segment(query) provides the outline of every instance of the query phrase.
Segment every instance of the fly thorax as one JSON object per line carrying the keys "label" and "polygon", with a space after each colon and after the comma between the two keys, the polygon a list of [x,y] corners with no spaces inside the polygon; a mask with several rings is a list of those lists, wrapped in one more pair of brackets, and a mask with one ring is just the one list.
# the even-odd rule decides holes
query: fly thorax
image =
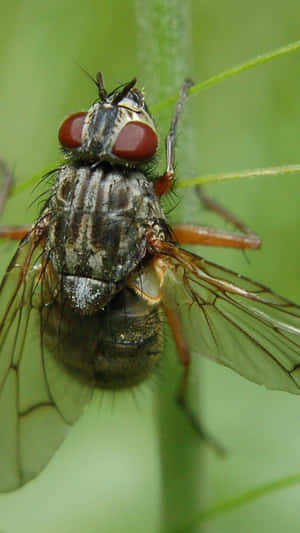
{"label": "fly thorax", "polygon": [[68,165],[61,168],[56,188],[49,204],[52,220],[49,230],[47,245],[47,252],[54,268],[60,277],[63,291],[72,306],[85,315],[105,306],[126,283],[129,274],[140,264],[147,252],[147,230],[154,226],[160,232],[157,221],[165,219],[154,191],[153,186],[141,172],[120,168],[114,168],[103,163],[94,169],[87,165],[76,166]]}

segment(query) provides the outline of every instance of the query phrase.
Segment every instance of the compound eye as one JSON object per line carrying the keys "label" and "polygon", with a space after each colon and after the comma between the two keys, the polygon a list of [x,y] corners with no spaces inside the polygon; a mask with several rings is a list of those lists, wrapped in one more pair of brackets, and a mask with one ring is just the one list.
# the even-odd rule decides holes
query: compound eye
{"label": "compound eye", "polygon": [[59,130],[59,140],[62,145],[67,148],[73,148],[81,146],[82,142],[82,132],[87,112],[79,112],[68,117],[62,124]]}
{"label": "compound eye", "polygon": [[136,122],[132,121],[125,125],[120,132],[113,146],[112,151],[116,156],[124,159],[136,161],[145,160],[153,156],[156,151],[158,143],[158,138],[155,130],[146,124],[141,122]]}

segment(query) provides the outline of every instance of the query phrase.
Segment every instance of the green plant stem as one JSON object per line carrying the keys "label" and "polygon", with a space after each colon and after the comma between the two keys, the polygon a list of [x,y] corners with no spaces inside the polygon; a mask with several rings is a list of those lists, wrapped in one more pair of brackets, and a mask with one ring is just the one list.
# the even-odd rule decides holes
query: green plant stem
{"label": "green plant stem", "polygon": [[232,511],[245,504],[276,491],[286,488],[289,488],[300,483],[300,474],[298,474],[285,477],[254,488],[241,494],[219,503],[206,510],[198,512],[189,523],[187,523],[182,527],[175,529],[173,533],[187,533],[192,531],[195,525],[203,523],[213,519],[226,512]]}
{"label": "green plant stem", "polygon": [[[162,510],[161,531],[169,531],[193,515],[198,506],[200,498],[199,481],[201,477],[199,472],[200,446],[196,435],[174,401],[179,385],[181,370],[174,345],[170,343],[168,349],[164,349],[157,403],[161,461],[161,506]],[[136,6],[138,26],[138,41],[140,73],[138,78],[146,88],[147,100],[161,100],[172,90],[179,89],[185,77],[191,74],[189,63],[189,5],[181,0],[152,0],[147,2],[136,0]],[[190,164],[193,157],[190,122],[184,116],[180,118],[180,145],[187,147],[184,157],[177,158],[177,168],[185,164]],[[163,140],[170,125],[173,110],[168,109],[155,118]],[[163,154],[164,146],[162,141],[161,150]]]}
{"label": "green plant stem", "polygon": [[237,179],[242,179],[252,177],[280,176],[289,174],[300,173],[300,165],[298,164],[286,165],[276,167],[250,169],[242,171],[234,172],[222,173],[207,175],[186,179],[180,179],[176,184],[177,187],[181,187],[185,188],[197,185],[202,185],[215,182],[221,181],[225,181]]}
{"label": "green plant stem", "polygon": [[[297,41],[267,53],[259,55],[254,58],[216,75],[215,75],[208,79],[196,84],[188,91],[190,95],[200,92],[199,91],[235,75],[249,69],[265,63],[281,56],[300,49],[300,40]],[[177,101],[178,93],[169,97],[152,107],[152,111],[156,112]]]}

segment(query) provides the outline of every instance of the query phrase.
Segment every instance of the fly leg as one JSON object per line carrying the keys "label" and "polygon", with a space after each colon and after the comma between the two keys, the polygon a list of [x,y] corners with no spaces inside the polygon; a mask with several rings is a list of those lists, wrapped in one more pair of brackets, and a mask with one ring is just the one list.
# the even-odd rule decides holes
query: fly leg
{"label": "fly leg", "polygon": [[221,444],[211,435],[204,428],[198,418],[189,407],[186,399],[186,395],[188,384],[190,365],[190,355],[188,345],[183,333],[178,313],[168,308],[164,304],[163,308],[165,313],[172,333],[175,341],[180,362],[183,367],[183,371],[177,397],[177,402],[184,412],[192,426],[204,443],[213,448],[218,455],[223,456],[227,453]]}
{"label": "fly leg", "polygon": [[[240,231],[244,237],[245,246],[236,246],[243,248],[250,248],[255,249],[261,247],[261,240],[259,236],[250,228],[245,224],[237,217],[232,213],[216,201],[209,197],[201,186],[197,186],[196,189],[198,195],[206,208],[213,211],[219,215],[228,222],[230,223]],[[241,234],[236,234],[238,239]]]}
{"label": "fly leg", "polygon": [[[203,187],[198,186],[196,189],[199,196],[206,207],[218,214],[238,229],[242,233],[229,232],[206,227],[189,225],[173,226],[176,238],[181,244],[203,244],[219,246],[228,246],[236,248],[249,249],[256,249],[261,247],[261,239],[255,232],[241,221],[233,214],[228,210],[212,199],[204,192]],[[188,89],[194,84],[192,80],[187,77],[182,85],[179,97],[166,141],[166,169],[163,175],[155,179],[154,186],[155,193],[160,196],[170,191],[174,183],[175,177],[175,168],[174,170],[176,133],[179,119],[188,93]]]}
{"label": "fly leg", "polygon": [[163,175],[159,177],[155,180],[154,187],[155,193],[159,196],[166,193],[170,191],[174,183],[175,177],[174,163],[175,161],[175,150],[176,134],[178,123],[179,118],[185,101],[188,93],[188,89],[194,84],[190,78],[185,79],[181,88],[180,94],[167,138],[166,139],[166,170]]}
{"label": "fly leg", "polygon": [[237,233],[224,230],[220,230],[212,227],[196,225],[181,224],[179,225],[173,225],[172,230],[176,241],[181,244],[191,244],[221,246],[244,249],[258,249],[261,245],[261,239],[254,233]]}
{"label": "fly leg", "polygon": [[206,226],[182,224],[180,225],[175,225],[172,227],[176,241],[182,244],[198,244],[218,246],[223,246],[244,249],[256,249],[260,248],[262,242],[259,236],[250,228],[241,221],[232,213],[217,202],[209,197],[204,191],[202,187],[198,186],[196,190],[202,201],[207,208],[215,212],[238,229],[240,233],[221,230]]}
{"label": "fly leg", "polygon": [[[2,185],[0,191],[0,217],[2,216],[9,194],[12,188],[14,182],[14,178],[12,174],[8,169],[4,162],[0,159],[0,172],[2,175]],[[0,238],[6,238],[19,240],[25,237],[25,236],[32,227],[31,225],[29,226],[26,225],[22,226],[6,226],[2,225],[0,228]]]}

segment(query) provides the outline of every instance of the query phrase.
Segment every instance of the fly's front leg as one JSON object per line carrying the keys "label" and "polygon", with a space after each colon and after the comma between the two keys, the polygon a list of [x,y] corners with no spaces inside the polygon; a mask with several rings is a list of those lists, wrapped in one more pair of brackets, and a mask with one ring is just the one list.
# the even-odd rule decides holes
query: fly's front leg
{"label": "fly's front leg", "polygon": [[183,333],[179,316],[177,312],[170,309],[164,304],[163,308],[167,318],[172,334],[174,338],[180,362],[183,367],[183,371],[178,393],[177,398],[178,403],[188,418],[193,428],[204,442],[215,450],[218,455],[224,456],[226,452],[222,445],[217,442],[214,437],[207,433],[198,419],[188,405],[186,400],[186,396],[191,360],[188,345]]}
{"label": "fly's front leg", "polygon": [[[2,183],[0,191],[0,217],[2,216],[9,194],[10,193],[14,183],[14,178],[12,173],[8,169],[4,162],[0,159],[0,172],[2,175]],[[32,227],[25,225],[23,226],[0,226],[0,238],[7,238],[19,240],[25,237],[25,236]]]}
{"label": "fly's front leg", "polygon": [[163,175],[159,177],[155,180],[154,187],[156,194],[160,196],[170,191],[174,182],[175,176],[174,166],[175,158],[175,150],[176,134],[178,123],[179,118],[185,101],[188,93],[188,89],[194,84],[192,80],[187,78],[184,82],[181,88],[180,94],[167,138],[166,139],[166,170]]}

